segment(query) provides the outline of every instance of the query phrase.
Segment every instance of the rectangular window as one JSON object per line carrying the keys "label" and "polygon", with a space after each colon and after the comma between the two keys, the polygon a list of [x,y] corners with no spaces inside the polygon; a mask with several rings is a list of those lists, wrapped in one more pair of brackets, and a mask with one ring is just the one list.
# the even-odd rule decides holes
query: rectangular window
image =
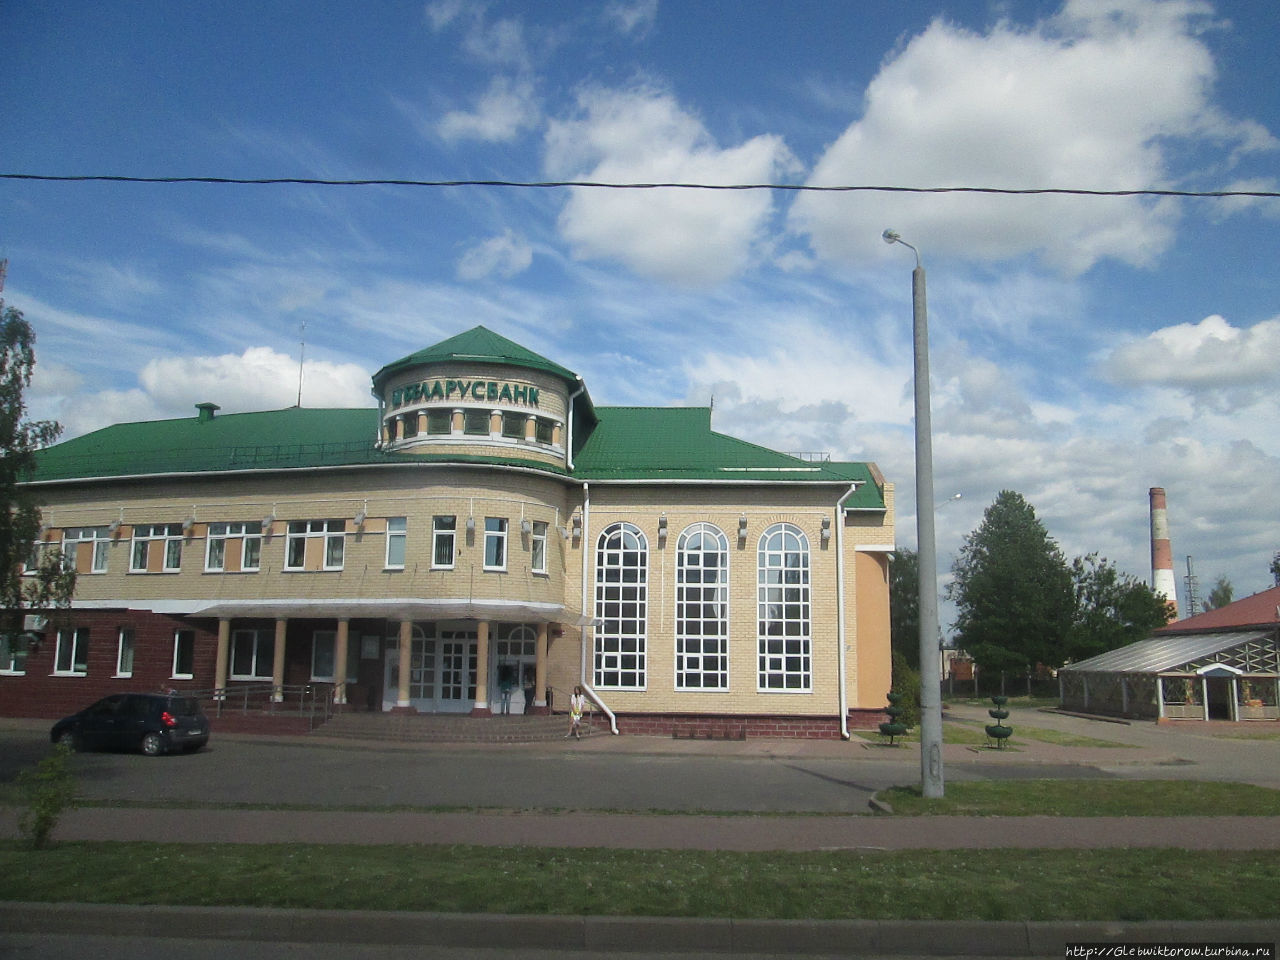
{"label": "rectangular window", "polygon": [[175,630],[174,641],[173,667],[172,678],[177,679],[192,679],[194,675],[195,645],[195,631],[186,629]]}
{"label": "rectangular window", "polygon": [[507,438],[514,439],[523,439],[525,435],[525,425],[528,418],[527,414],[504,413],[502,417],[502,435]]}
{"label": "rectangular window", "polygon": [[554,422],[548,419],[539,417],[536,422],[535,435],[537,442],[547,444],[553,443],[555,426]]}
{"label": "rectangular window", "polygon": [[547,548],[548,542],[547,538],[548,524],[544,521],[534,521],[532,525],[531,544],[531,570],[535,573],[547,573]]}
{"label": "rectangular window", "polygon": [[18,634],[11,635],[0,635],[0,674],[10,674],[19,675],[25,673],[25,666],[29,648],[29,642],[25,635]]}
{"label": "rectangular window", "polygon": [[207,529],[205,567],[206,572],[223,572],[254,571],[259,568],[261,548],[261,521],[252,522],[210,523]]}
{"label": "rectangular window", "polygon": [[486,410],[467,410],[464,414],[464,434],[471,435],[489,436],[490,431],[490,413]]}
{"label": "rectangular window", "polygon": [[417,413],[412,413],[402,417],[402,438],[408,438],[417,437],[419,430],[419,419]]}
{"label": "rectangular window", "polygon": [[55,675],[68,675],[81,676],[87,674],[87,662],[89,639],[89,628],[61,629],[57,634],[57,645],[55,655]]}
{"label": "rectangular window", "polygon": [[507,518],[485,517],[484,549],[484,570],[506,570]]}
{"label": "rectangular window", "polygon": [[152,525],[136,525],[133,529],[130,569],[130,573],[161,572],[176,572],[180,571],[183,532],[181,524],[156,524]]}
{"label": "rectangular window", "polygon": [[407,538],[407,521],[405,517],[393,517],[387,519],[386,551],[385,566],[390,569],[403,569],[405,565]]}
{"label": "rectangular window", "polygon": [[429,410],[427,417],[427,435],[449,435],[452,431],[452,415],[450,410]]}
{"label": "rectangular window", "polygon": [[[343,566],[346,520],[341,520],[289,521],[286,542],[286,553],[285,570],[305,570],[309,569],[340,570]],[[308,544],[316,544],[309,551]]]}
{"label": "rectangular window", "polygon": [[[312,666],[311,681],[336,682],[336,631],[328,630],[316,630],[313,635]],[[347,683],[357,682],[359,654],[358,644],[349,642],[347,654]]]}
{"label": "rectangular window", "polygon": [[83,574],[106,573],[110,538],[109,527],[83,527],[63,530],[62,549],[64,568]]}
{"label": "rectangular window", "polygon": [[454,566],[456,532],[456,516],[434,516],[433,521],[433,543],[432,564],[433,568],[450,568]]}
{"label": "rectangular window", "polygon": [[135,637],[133,628],[121,627],[118,634],[118,645],[116,677],[131,677],[133,672]]}
{"label": "rectangular window", "polygon": [[244,629],[234,631],[232,635],[230,678],[242,680],[267,679],[272,677],[274,647],[274,636],[264,631]]}

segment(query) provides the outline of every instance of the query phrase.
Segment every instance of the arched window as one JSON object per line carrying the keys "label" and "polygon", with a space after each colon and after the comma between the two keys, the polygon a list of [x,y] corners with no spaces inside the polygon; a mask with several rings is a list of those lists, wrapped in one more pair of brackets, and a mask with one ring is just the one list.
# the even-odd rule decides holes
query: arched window
{"label": "arched window", "polygon": [[601,688],[626,689],[644,689],[646,682],[647,582],[647,544],[643,533],[634,525],[624,522],[610,525],[603,530],[598,540],[596,564],[596,619],[602,624],[596,628],[594,648],[594,684]]}
{"label": "arched window", "polygon": [[675,667],[675,684],[677,690],[726,690],[728,686],[728,540],[721,530],[709,523],[695,523],[679,536],[677,547]]}
{"label": "arched window", "polygon": [[763,691],[772,690],[806,692],[812,690],[812,675],[809,546],[806,536],[794,525],[783,523],[770,526],[760,538],[758,553],[758,688]]}

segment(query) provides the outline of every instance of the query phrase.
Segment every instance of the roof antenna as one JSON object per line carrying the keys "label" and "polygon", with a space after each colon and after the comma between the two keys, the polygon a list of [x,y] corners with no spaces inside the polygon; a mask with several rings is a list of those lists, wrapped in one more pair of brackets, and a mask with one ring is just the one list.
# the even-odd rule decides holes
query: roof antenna
{"label": "roof antenna", "polygon": [[301,408],[303,376],[303,369],[305,354],[305,331],[306,321],[302,320],[300,327],[300,353],[299,364],[298,387],[296,407]]}

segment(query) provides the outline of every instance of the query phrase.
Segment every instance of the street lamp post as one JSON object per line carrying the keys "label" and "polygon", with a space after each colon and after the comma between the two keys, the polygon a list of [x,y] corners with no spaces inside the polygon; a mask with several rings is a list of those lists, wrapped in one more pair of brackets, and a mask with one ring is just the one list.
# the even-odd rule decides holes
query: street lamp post
{"label": "street lamp post", "polygon": [[896,231],[886,229],[881,236],[886,243],[906,245],[916,256],[916,265],[912,277],[915,428],[915,483],[918,548],[919,654],[921,677],[921,790],[924,798],[941,798],[944,794],[941,707],[941,674],[938,651],[939,637],[931,430],[928,341],[925,274],[918,249],[902,239]]}

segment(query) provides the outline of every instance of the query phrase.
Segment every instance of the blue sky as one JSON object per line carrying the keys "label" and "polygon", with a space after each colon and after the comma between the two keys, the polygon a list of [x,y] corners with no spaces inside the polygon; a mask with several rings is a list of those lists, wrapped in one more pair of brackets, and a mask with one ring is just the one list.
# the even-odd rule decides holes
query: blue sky
{"label": "blue sky", "polygon": [[[1222,575],[1243,595],[1270,586],[1267,564],[1280,546],[1280,230],[1280,200],[470,188],[174,185],[0,181],[0,256],[10,260],[5,302],[23,310],[39,336],[31,414],[60,420],[72,436],[118,421],[192,415],[201,400],[231,411],[285,407],[297,400],[299,344],[305,323],[304,406],[370,405],[369,376],[386,362],[481,323],[583,374],[596,404],[706,404],[714,396],[716,429],[776,448],[877,461],[899,490],[899,543],[913,545],[910,252],[879,240],[890,226],[921,249],[929,277],[937,496],[939,548],[943,568],[1002,488],[1023,493],[1069,556],[1097,551],[1137,576],[1148,577],[1147,488],[1166,487],[1178,579],[1193,555],[1203,594]],[[605,3],[381,2],[362,8],[310,0],[202,4],[8,1],[1,173],[76,175],[644,181],[1276,191],[1280,183],[1278,19],[1274,3],[1117,0],[997,2],[619,0]]]}

